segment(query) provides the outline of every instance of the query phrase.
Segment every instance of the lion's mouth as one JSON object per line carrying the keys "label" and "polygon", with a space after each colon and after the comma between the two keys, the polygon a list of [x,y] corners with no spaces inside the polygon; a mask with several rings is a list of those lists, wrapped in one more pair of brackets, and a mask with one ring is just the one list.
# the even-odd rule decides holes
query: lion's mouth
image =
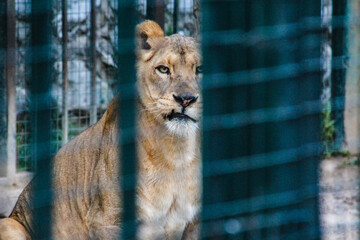
{"label": "lion's mouth", "polygon": [[194,122],[194,123],[197,122],[196,120],[187,115],[183,113],[179,113],[174,111],[173,109],[172,112],[169,114],[164,115],[164,119],[168,119],[170,121],[174,119],[185,120],[185,121],[190,120]]}

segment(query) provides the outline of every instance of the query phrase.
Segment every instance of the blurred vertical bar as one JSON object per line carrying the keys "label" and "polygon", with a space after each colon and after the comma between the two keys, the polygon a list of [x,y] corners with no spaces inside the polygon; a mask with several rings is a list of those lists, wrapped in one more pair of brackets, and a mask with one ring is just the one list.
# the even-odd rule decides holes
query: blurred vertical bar
{"label": "blurred vertical bar", "polygon": [[[6,119],[7,121],[6,94],[6,89],[5,66],[5,61],[0,61],[0,177],[5,177],[7,172],[7,155],[6,151],[7,145],[6,146],[7,136],[7,126]],[[0,59],[5,59],[6,51],[6,1],[0,1]]]}
{"label": "blurred vertical bar", "polygon": [[91,101],[90,120],[90,124],[93,124],[97,122],[97,104],[96,77],[96,34],[97,30],[96,17],[96,2],[95,0],[91,0],[91,14],[90,41],[90,59],[91,65],[90,63],[91,71]]}
{"label": "blurred vertical bar", "polygon": [[155,16],[155,6],[156,0],[146,0],[146,19],[150,20],[154,20]]}
{"label": "blurred vertical bar", "polygon": [[[249,132],[246,127],[216,129],[212,130],[213,124],[208,123],[207,119],[217,116],[239,112],[245,112],[248,108],[248,86],[222,86],[218,88],[209,88],[206,86],[211,86],[211,81],[230,82],[226,77],[229,73],[245,70],[246,64],[246,49],[241,44],[231,43],[226,40],[232,40],[225,36],[230,32],[241,32],[245,30],[246,23],[247,1],[218,1],[204,0],[201,2],[202,10],[202,28],[201,26],[202,36],[203,64],[204,68],[203,91],[203,100],[204,104],[203,109],[204,118],[202,144],[203,174],[204,172],[203,187],[203,205],[202,220],[203,218],[202,234],[204,239],[231,239],[227,236],[224,217],[218,216],[212,218],[214,211],[225,212],[233,211],[235,209],[220,209],[216,210],[210,207],[219,204],[234,201],[238,199],[246,199],[248,195],[248,189],[247,174],[241,173],[212,176],[207,175],[207,172],[215,173],[218,166],[214,162],[248,155],[248,138]],[[241,225],[237,219],[233,219],[232,222],[235,227],[235,232],[238,234],[232,239],[241,239],[246,239],[244,234],[239,234],[236,226]],[[218,73],[222,75],[221,79],[209,77]],[[216,41],[220,39],[225,39],[224,42]]]}
{"label": "blurred vertical bar", "polygon": [[51,182],[51,152],[52,148],[51,141],[51,104],[52,100],[51,89],[52,84],[51,63],[51,54],[52,50],[51,48],[52,4],[52,0],[33,0],[31,3],[31,45],[29,50],[31,67],[30,88],[31,116],[32,124],[33,148],[32,150],[34,158],[37,162],[36,172],[37,176],[34,181],[34,198],[32,203],[34,211],[34,226],[36,239],[51,239],[51,219],[50,206],[52,201]]}
{"label": "blurred vertical bar", "polygon": [[[270,5],[271,1],[263,0],[259,0],[255,1],[248,1],[246,12],[248,12],[246,19],[246,31],[250,31],[254,29],[264,27],[268,22],[267,16],[268,10],[271,14]],[[258,124],[253,124],[249,126],[249,152],[250,156],[260,154],[264,154],[266,151],[267,140],[266,135],[268,131],[268,123],[260,123]],[[260,196],[267,193],[266,192],[268,185],[268,178],[269,174],[267,168],[261,168],[254,171],[249,171],[247,180],[249,184],[248,193],[248,197],[255,196]],[[265,47],[247,47],[246,62],[247,62],[246,67],[247,70],[266,68],[269,64],[267,61],[267,56],[273,56],[269,49]],[[263,83],[253,84],[249,85],[248,93],[249,109],[255,111],[259,109],[266,108],[267,86]],[[263,239],[265,236],[269,238],[277,239],[279,232],[275,227],[269,230],[259,228],[245,234],[251,239]],[[252,201],[249,204],[253,210],[259,202]],[[256,211],[248,218],[257,218],[258,214]],[[261,224],[266,224],[265,220],[261,218]]]}
{"label": "blurred vertical bar", "polygon": [[7,177],[10,179],[15,177],[16,171],[16,37],[15,10],[15,0],[7,0],[6,13],[6,58],[5,62],[6,76],[6,84],[7,118]]}
{"label": "blurred vertical bar", "polygon": [[[297,55],[296,59],[300,64],[300,71],[298,75],[297,84],[293,89],[297,92],[298,101],[304,105],[304,113],[300,115],[295,125],[297,137],[298,145],[301,146],[300,150],[297,154],[301,161],[298,168],[295,180],[299,188],[298,197],[300,201],[298,205],[298,209],[305,213],[305,221],[297,228],[300,232],[299,239],[321,239],[321,234],[319,218],[319,165],[323,151],[321,140],[321,99],[320,101],[322,83],[321,82],[322,77],[321,66],[321,45],[323,29],[321,23],[321,1],[303,0],[305,1],[297,1],[295,8],[299,15],[300,28],[302,36],[298,39],[296,51]],[[288,181],[289,177],[283,180]]]}
{"label": "blurred vertical bar", "polygon": [[121,153],[120,159],[122,178],[121,182],[123,203],[122,222],[122,239],[135,239],[136,227],[135,198],[136,176],[136,157],[135,134],[136,100],[135,85],[136,76],[135,71],[135,47],[134,34],[136,19],[136,6],[134,1],[130,0],[118,0],[118,71],[119,109],[120,119],[119,128]]}
{"label": "blurred vertical bar", "polygon": [[177,33],[178,29],[178,16],[179,6],[179,2],[178,0],[174,0],[173,5],[174,3],[173,10],[173,33]]}
{"label": "blurred vertical bar", "polygon": [[[271,0],[267,8],[266,23],[271,26],[289,26],[282,31],[288,34],[276,41],[271,41],[268,50],[266,61],[266,67],[286,66],[286,64],[296,64],[298,68],[293,76],[266,83],[267,93],[265,108],[284,110],[288,107],[301,106],[297,111],[297,116],[293,119],[278,121],[272,121],[267,124],[266,145],[266,153],[296,150],[290,155],[292,162],[268,168],[266,186],[265,190],[266,194],[293,192],[298,202],[291,202],[291,196],[283,199],[289,203],[276,210],[285,210],[294,215],[290,216],[286,214],[278,218],[282,224],[276,228],[280,237],[286,239],[293,237],[300,239],[319,239],[318,182],[318,166],[321,152],[320,123],[321,101],[320,103],[321,88],[320,59],[322,34],[321,21],[321,1],[291,1]],[[298,35],[294,36],[290,32],[296,29]],[[267,234],[272,234],[271,229]],[[282,158],[287,156],[278,156]]]}
{"label": "blurred vertical bar", "polygon": [[[202,215],[204,239],[319,239],[318,202],[318,163],[320,151],[320,42],[321,38],[320,15],[320,1],[245,0],[239,1],[222,1],[202,0],[203,21],[202,36],[204,67],[203,94],[204,101],[203,162],[204,183],[203,190],[203,211]],[[216,82],[229,83],[217,88],[210,87]],[[296,109],[294,118],[290,115],[289,109]],[[229,173],[217,171],[225,168],[229,169]],[[277,77],[273,72],[282,73]],[[235,165],[234,160],[239,160]]]}
{"label": "blurred vertical bar", "polygon": [[62,74],[63,86],[62,90],[63,92],[63,106],[62,112],[63,110],[62,121],[62,145],[66,144],[68,141],[68,130],[69,126],[68,119],[69,121],[68,108],[68,51],[67,47],[68,41],[68,30],[67,9],[67,0],[62,0],[62,62],[63,70]]}

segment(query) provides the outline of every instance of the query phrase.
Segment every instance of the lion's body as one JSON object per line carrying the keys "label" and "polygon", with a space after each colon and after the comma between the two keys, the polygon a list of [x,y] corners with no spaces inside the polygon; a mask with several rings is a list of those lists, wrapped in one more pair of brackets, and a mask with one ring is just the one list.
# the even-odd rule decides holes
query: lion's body
{"label": "lion's body", "polygon": [[[137,141],[138,163],[136,200],[139,225],[138,239],[197,239],[195,220],[199,211],[200,193],[200,162],[199,135],[196,124],[191,121],[178,118],[172,119],[167,115],[181,110],[172,97],[180,89],[199,92],[197,83],[192,83],[184,65],[199,64],[199,56],[194,41],[180,36],[161,38],[162,30],[150,20],[137,27],[138,34],[146,34],[145,44],[151,45],[138,49],[138,60],[137,64],[139,97],[137,124],[138,128]],[[53,239],[116,239],[120,232],[122,210],[119,167],[117,99],[113,99],[101,120],[64,146],[53,159],[52,172],[53,186],[52,219]],[[30,202],[34,193],[30,183],[20,196],[10,217],[0,221],[0,240],[27,239],[34,235],[34,229]],[[182,69],[181,74],[169,73],[179,81],[184,79],[184,73],[188,83],[170,84],[166,87],[159,83],[159,79],[165,77],[154,70],[154,64],[169,58],[174,62],[166,64]],[[199,119],[201,106],[199,102],[181,111],[189,114],[189,119]],[[181,47],[180,52],[174,51],[174,46]],[[184,61],[180,56],[188,56]],[[192,81],[196,82],[193,76]]]}

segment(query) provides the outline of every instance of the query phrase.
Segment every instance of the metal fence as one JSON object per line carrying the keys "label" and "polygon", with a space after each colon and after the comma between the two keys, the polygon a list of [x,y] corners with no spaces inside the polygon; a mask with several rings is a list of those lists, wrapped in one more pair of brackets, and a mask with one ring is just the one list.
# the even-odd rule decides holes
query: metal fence
{"label": "metal fence", "polygon": [[203,47],[205,74],[203,87],[204,99],[203,175],[204,179],[203,214],[203,239],[319,239],[318,206],[317,202],[318,162],[321,148],[320,135],[320,58],[320,1],[230,1],[222,2],[204,1],[202,6],[204,16]]}
{"label": "metal fence", "polygon": [[[203,0],[201,7],[201,36],[204,65],[203,91],[204,99],[203,140],[203,178],[202,239],[321,239],[319,217],[319,164],[322,155],[341,153],[358,150],[358,134],[350,138],[348,132],[358,130],[358,117],[346,124],[346,109],[358,109],[358,39],[359,14],[345,4],[360,9],[355,1],[335,0],[331,1],[287,1],[275,0],[213,1]],[[196,35],[200,32],[198,15],[194,16],[194,3],[197,8],[198,1],[159,0],[125,1],[65,0],[53,2],[24,0],[0,2],[0,60],[0,93],[0,131],[5,138],[0,139],[0,151],[8,157],[1,160],[0,175],[9,177],[19,171],[37,170],[39,174],[38,189],[47,198],[36,198],[34,204],[43,206],[37,212],[36,219],[50,218],[48,206],[51,202],[49,163],[48,159],[65,143],[99,119],[115,92],[133,88],[135,77],[132,39],[135,24],[145,18],[154,19],[164,27],[166,34],[177,32],[187,35]],[[129,113],[122,120],[122,147],[128,150],[122,157],[123,175],[135,177],[135,163],[126,159],[135,159],[135,143],[129,140],[134,134],[135,109],[134,92],[123,94],[119,112]],[[130,182],[124,183],[129,190],[124,197],[124,224],[123,239],[132,239],[136,230],[134,191],[136,180],[130,177]],[[42,237],[49,237],[48,226],[39,224]],[[323,50],[330,46],[333,52],[328,54]],[[334,8],[327,13],[326,2]],[[323,21],[332,16],[331,22]],[[323,98],[325,92],[332,93]]]}
{"label": "metal fence", "polygon": [[[58,150],[61,146],[95,122],[101,117],[114,94],[117,75],[117,63],[115,57],[115,50],[117,36],[115,7],[116,3],[114,0],[101,1],[79,0],[67,0],[65,1],[54,1],[52,12],[52,35],[53,39],[52,48],[52,91],[53,111],[52,116],[54,152]],[[32,171],[36,164],[31,152],[31,146],[32,138],[31,134],[29,93],[30,63],[26,58],[30,44],[30,30],[31,0],[15,0],[15,15],[10,20],[14,22],[16,28],[9,31],[16,39],[14,47],[16,52],[16,69],[13,77],[16,81],[16,92],[9,96],[16,95],[16,105],[9,107],[17,114],[11,118],[10,122],[16,123],[16,171]],[[143,0],[136,3],[137,14],[140,20],[147,18],[147,14],[163,24],[167,34],[171,34],[176,30],[185,36],[194,34],[193,14],[192,1],[167,1],[159,6],[153,1],[147,1]],[[161,12],[163,15],[150,15],[156,11]]]}

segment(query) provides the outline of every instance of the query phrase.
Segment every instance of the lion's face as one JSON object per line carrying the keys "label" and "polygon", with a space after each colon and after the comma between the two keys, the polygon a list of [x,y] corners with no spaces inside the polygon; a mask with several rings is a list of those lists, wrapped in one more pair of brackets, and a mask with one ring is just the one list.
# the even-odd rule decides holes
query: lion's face
{"label": "lion's face", "polygon": [[193,38],[185,37],[176,34],[169,37],[163,37],[163,33],[160,27],[154,22],[148,21],[138,26],[137,30],[138,38],[138,61],[137,65],[138,69],[138,87],[141,101],[144,106],[152,115],[158,124],[164,124],[169,131],[173,134],[182,136],[194,133],[197,130],[201,114],[201,96],[200,92],[201,70],[201,60],[198,45]]}

